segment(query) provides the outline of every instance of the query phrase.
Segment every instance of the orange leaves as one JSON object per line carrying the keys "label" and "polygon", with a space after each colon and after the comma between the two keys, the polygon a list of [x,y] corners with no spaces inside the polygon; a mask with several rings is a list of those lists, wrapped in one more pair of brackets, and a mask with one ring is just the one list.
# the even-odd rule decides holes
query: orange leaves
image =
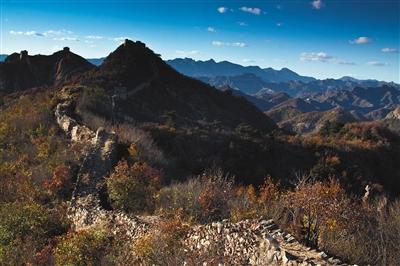
{"label": "orange leaves", "polygon": [[215,200],[217,195],[215,195],[215,191],[210,187],[206,187],[200,194],[198,200],[201,207],[205,216],[213,216],[217,215],[219,209],[218,206],[218,202]]}
{"label": "orange leaves", "polygon": [[64,190],[69,189],[71,189],[72,184],[71,179],[70,169],[66,166],[64,165],[60,165],[55,168],[51,179],[46,181],[43,183],[43,187],[48,190],[50,194],[57,194]]}
{"label": "orange leaves", "polygon": [[136,159],[138,155],[138,152],[136,144],[133,143],[129,146],[128,151],[128,152],[131,158]]}
{"label": "orange leaves", "polygon": [[137,212],[148,211],[152,210],[154,207],[154,196],[156,192],[160,187],[163,179],[163,175],[161,171],[151,168],[147,163],[134,163],[131,167],[126,160],[123,160],[118,163],[113,172],[107,179],[107,184],[109,195],[113,205],[118,208],[121,208],[127,211]]}
{"label": "orange leaves", "polygon": [[348,197],[338,181],[332,178],[328,181],[322,182],[302,182],[292,191],[288,191],[283,197],[286,205],[298,213],[301,213],[303,222],[303,230],[305,230],[305,239],[316,246],[320,240],[319,237],[321,233],[326,230],[332,230],[338,227],[345,227],[349,229],[357,225],[352,223],[358,219],[359,211],[354,201],[353,201]]}
{"label": "orange leaves", "polygon": [[259,197],[258,199],[259,203],[265,203],[268,201],[273,200],[277,200],[280,194],[279,189],[279,183],[274,183],[271,177],[269,175],[264,182],[264,183],[262,186],[261,184]]}
{"label": "orange leaves", "polygon": [[334,167],[340,164],[341,163],[340,160],[339,156],[335,155],[330,155],[329,157],[328,155],[326,159],[325,157],[325,162],[328,166],[333,167]]}
{"label": "orange leaves", "polygon": [[160,186],[163,179],[163,172],[152,168],[146,163],[134,163],[131,167],[126,160],[122,160],[116,165],[114,173],[110,176],[114,178],[127,179],[135,179],[136,181],[144,183],[156,187]]}
{"label": "orange leaves", "polygon": [[198,198],[198,201],[203,213],[202,214],[204,221],[209,221],[218,220],[226,218],[229,214],[229,201],[233,195],[233,178],[224,175],[220,170],[207,172],[201,176],[202,188]]}

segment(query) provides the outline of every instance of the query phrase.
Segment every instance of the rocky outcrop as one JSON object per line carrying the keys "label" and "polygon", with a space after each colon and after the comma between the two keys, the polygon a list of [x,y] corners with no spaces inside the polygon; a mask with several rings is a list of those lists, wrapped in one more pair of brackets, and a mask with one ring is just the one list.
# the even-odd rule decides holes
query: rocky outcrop
{"label": "rocky outcrop", "polygon": [[399,106],[388,114],[385,119],[395,119],[400,120],[400,106]]}

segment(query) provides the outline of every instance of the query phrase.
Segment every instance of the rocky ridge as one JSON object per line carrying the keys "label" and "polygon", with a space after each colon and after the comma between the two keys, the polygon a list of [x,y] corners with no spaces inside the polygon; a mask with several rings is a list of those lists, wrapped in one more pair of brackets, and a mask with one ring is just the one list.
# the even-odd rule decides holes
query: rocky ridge
{"label": "rocky ridge", "polygon": [[[82,230],[101,225],[109,229],[114,234],[125,234],[132,242],[150,232],[158,222],[160,218],[131,216],[119,211],[107,210],[101,203],[101,190],[104,185],[104,179],[111,169],[116,160],[116,154],[117,136],[113,133],[109,133],[100,127],[95,133],[87,127],[78,123],[73,117],[73,103],[68,90],[62,90],[61,95],[62,100],[55,109],[55,116],[58,124],[70,138],[72,142],[78,142],[86,145],[81,166],[78,173],[75,187],[68,211],[68,216],[76,230]],[[191,227],[184,243],[188,250],[193,250],[203,253],[218,250],[229,265],[343,265],[340,260],[328,256],[324,253],[316,251],[304,246],[295,240],[291,235],[283,233],[281,229],[271,220],[261,220],[254,219],[233,223],[226,221]],[[214,249],[217,245],[218,249]]]}
{"label": "rocky ridge", "polygon": [[9,55],[4,62],[0,62],[0,94],[4,94],[27,90],[35,87],[58,86],[69,82],[72,80],[78,75],[95,68],[94,66],[78,55],[72,53],[68,47],[64,47],[66,48],[51,55],[29,55],[27,51],[23,51]]}

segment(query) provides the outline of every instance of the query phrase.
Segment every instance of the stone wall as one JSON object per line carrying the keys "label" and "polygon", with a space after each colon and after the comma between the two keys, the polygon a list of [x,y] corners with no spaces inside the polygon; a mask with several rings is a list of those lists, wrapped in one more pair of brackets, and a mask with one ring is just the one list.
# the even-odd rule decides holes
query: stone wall
{"label": "stone wall", "polygon": [[56,106],[55,114],[57,122],[67,135],[70,136],[72,142],[79,142],[86,146],[81,165],[77,175],[77,179],[68,211],[68,217],[71,220],[75,230],[82,230],[101,225],[106,227],[116,234],[122,231],[129,237],[135,239],[146,232],[148,225],[136,217],[130,216],[121,212],[106,210],[100,204],[100,194],[101,189],[104,184],[104,179],[112,169],[116,159],[117,136],[115,134],[106,132],[103,128],[99,128],[96,132],[91,131],[88,127],[79,124],[76,120],[72,118],[73,104],[72,100],[66,100]]}

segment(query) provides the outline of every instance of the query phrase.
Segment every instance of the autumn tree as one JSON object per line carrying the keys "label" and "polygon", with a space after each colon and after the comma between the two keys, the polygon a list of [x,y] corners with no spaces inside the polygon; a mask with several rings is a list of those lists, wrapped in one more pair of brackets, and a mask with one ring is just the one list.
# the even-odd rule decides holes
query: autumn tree
{"label": "autumn tree", "polygon": [[123,160],[118,163],[113,172],[106,180],[109,195],[112,205],[116,208],[122,209],[126,211],[135,213],[147,211],[152,211],[154,207],[154,198],[155,194],[159,188],[163,175],[161,171],[153,169],[147,163],[135,163],[130,166],[126,160]]}

